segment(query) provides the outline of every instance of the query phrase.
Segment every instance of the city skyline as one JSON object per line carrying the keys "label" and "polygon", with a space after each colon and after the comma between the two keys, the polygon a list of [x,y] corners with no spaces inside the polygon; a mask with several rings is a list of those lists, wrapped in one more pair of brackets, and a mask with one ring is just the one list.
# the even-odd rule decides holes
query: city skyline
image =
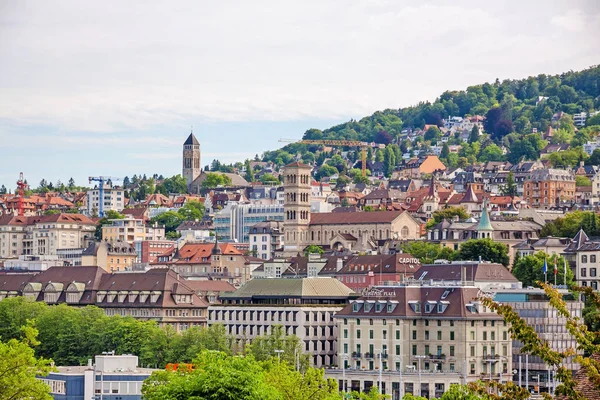
{"label": "city skyline", "polygon": [[90,175],[177,174],[181,169],[181,145],[192,127],[202,146],[202,167],[215,158],[230,164],[279,147],[280,137],[299,138],[308,128],[325,128],[352,118],[359,119],[381,109],[402,107],[434,99],[446,90],[465,89],[468,85],[582,69],[597,63],[591,38],[600,34],[600,13],[597,3],[583,1],[560,4],[509,3],[482,7],[476,2],[462,1],[449,6],[438,2],[416,3],[377,2],[368,4],[337,2],[286,5],[270,2],[228,4],[180,3],[178,8],[157,3],[142,8],[138,4],[105,3],[101,6],[66,1],[47,5],[23,2],[2,5],[0,24],[0,51],[6,56],[0,71],[0,183],[11,189],[22,170],[31,186],[43,179],[66,182],[71,176],[82,186]]}

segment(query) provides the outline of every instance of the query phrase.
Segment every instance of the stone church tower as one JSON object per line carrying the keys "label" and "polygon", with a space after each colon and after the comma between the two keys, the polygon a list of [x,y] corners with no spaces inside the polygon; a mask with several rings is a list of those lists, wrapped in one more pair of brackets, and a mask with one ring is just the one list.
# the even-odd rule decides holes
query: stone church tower
{"label": "stone church tower", "polygon": [[183,145],[183,157],[182,176],[186,179],[188,190],[190,189],[192,182],[201,174],[200,159],[200,145],[192,131]]}
{"label": "stone church tower", "polygon": [[295,256],[299,253],[302,254],[309,241],[310,204],[311,198],[311,166],[299,162],[295,162],[284,166],[284,256]]}

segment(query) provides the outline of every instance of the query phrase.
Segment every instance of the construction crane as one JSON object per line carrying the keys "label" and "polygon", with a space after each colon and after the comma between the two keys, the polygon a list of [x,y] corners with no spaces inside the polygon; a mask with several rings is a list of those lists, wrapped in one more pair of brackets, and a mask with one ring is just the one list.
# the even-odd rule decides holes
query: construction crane
{"label": "construction crane", "polygon": [[99,190],[99,201],[98,214],[100,218],[104,217],[104,184],[107,182],[119,181],[122,179],[118,178],[105,176],[100,176],[98,177],[89,177],[89,183],[98,182]]}
{"label": "construction crane", "polygon": [[356,147],[360,147],[362,151],[361,165],[362,169],[362,176],[365,177],[366,175],[366,160],[367,148],[370,147],[385,148],[385,145],[381,144],[371,143],[358,141],[348,140],[303,140],[297,141],[289,139],[280,139],[279,142],[286,143],[311,144],[316,145],[337,146]]}
{"label": "construction crane", "polygon": [[19,194],[18,201],[17,206],[18,204],[18,216],[24,216],[24,205],[25,189],[27,189],[28,185],[25,181],[24,177],[23,172],[21,172],[19,178],[19,180],[15,183],[17,183],[18,193]]}

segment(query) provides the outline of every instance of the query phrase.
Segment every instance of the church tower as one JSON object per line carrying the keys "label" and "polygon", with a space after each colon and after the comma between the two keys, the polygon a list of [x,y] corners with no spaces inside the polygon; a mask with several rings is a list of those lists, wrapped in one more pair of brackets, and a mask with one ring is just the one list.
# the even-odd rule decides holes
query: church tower
{"label": "church tower", "polygon": [[183,145],[183,159],[182,176],[186,179],[188,190],[190,189],[192,182],[201,174],[200,161],[200,145],[192,131]]}
{"label": "church tower", "polygon": [[302,254],[303,250],[309,243],[310,201],[311,195],[311,166],[298,162],[294,162],[284,167],[284,256],[295,256],[299,253]]}

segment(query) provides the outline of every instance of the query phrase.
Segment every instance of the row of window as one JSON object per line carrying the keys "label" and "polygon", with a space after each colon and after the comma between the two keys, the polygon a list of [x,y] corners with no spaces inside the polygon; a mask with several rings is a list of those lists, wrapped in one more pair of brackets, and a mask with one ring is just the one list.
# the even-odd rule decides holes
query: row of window
{"label": "row of window", "polygon": [[[590,255],[589,258],[589,262],[592,263],[596,263],[597,261],[596,255]],[[581,255],[581,263],[588,263],[588,255]]]}

